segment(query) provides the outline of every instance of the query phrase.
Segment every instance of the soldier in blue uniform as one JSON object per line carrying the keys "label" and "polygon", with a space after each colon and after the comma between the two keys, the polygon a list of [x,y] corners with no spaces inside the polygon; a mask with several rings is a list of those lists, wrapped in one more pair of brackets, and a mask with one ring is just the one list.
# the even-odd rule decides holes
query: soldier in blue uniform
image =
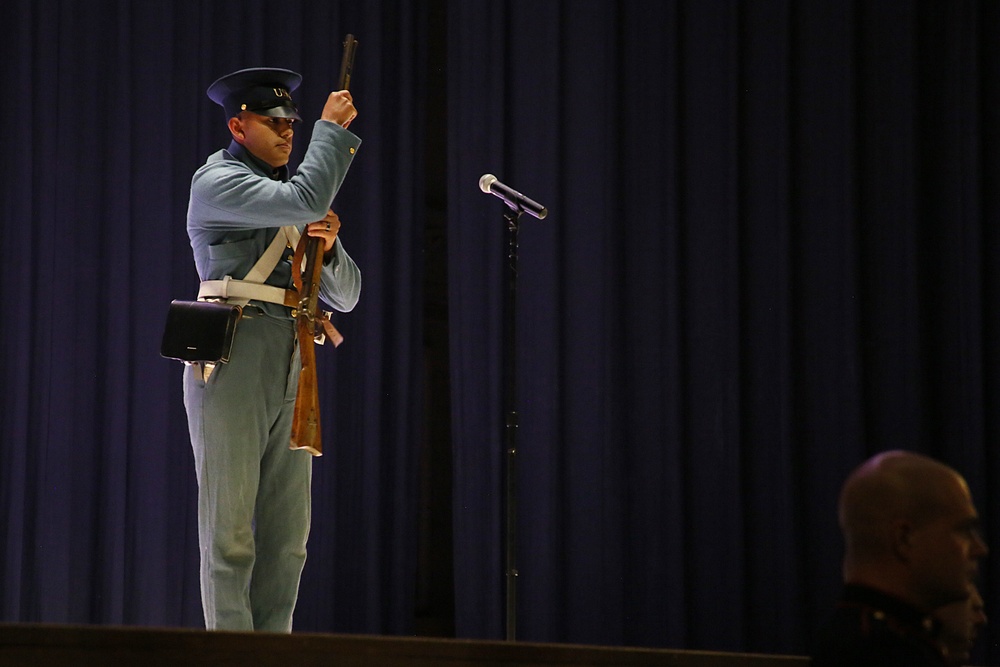
{"label": "soldier in blue uniform", "polygon": [[813,654],[813,667],[943,667],[948,664],[939,642],[940,624],[933,616],[934,610],[946,604],[967,598],[980,561],[988,551],[978,531],[978,516],[965,480],[952,468],[923,455],[898,450],[877,455],[857,468],[846,480],[840,497],[839,516],[846,547],[843,567],[844,591],[833,615],[820,632]]}
{"label": "soldier in blue uniform", "polygon": [[[290,177],[287,166],[299,115],[291,96],[302,77],[285,69],[254,68],[234,72],[215,81],[208,89],[209,98],[223,107],[232,139],[229,148],[212,154],[192,178],[187,227],[201,284],[198,298],[223,300],[243,306],[228,364],[187,364],[184,374],[184,399],[197,474],[202,599],[207,629],[290,631],[306,550],[311,508],[311,454],[288,448],[300,365],[295,329],[286,290],[292,287],[292,250],[301,232],[322,240],[325,249],[320,297],[339,311],[350,311],[360,298],[361,274],[339,237],[340,221],[330,208],[361,140],[347,129],[357,113],[349,91],[330,92],[297,172]],[[324,326],[335,339],[338,335],[327,321]]]}

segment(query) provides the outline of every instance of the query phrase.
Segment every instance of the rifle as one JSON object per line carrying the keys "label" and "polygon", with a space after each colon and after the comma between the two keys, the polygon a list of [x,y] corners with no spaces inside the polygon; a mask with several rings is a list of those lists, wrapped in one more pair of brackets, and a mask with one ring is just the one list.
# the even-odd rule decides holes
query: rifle
{"label": "rifle", "polygon": [[[315,347],[314,343],[323,333],[321,322],[325,317],[319,308],[318,300],[323,259],[323,246],[321,239],[302,234],[293,256],[293,280],[300,299],[294,313],[302,368],[300,374],[292,427],[290,449],[303,449],[315,456],[322,456],[322,447]],[[351,33],[345,37],[338,90],[348,90],[358,43]],[[298,268],[302,266],[305,259],[305,268],[299,273]]]}

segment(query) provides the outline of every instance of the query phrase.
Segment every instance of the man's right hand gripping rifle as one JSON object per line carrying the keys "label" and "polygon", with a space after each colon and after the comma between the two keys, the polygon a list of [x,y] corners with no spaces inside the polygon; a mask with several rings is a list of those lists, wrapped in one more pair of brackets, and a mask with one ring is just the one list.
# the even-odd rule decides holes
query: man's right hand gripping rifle
{"label": "man's right hand gripping rifle", "polygon": [[[293,261],[293,279],[299,295],[299,302],[295,312],[297,333],[302,369],[299,379],[290,446],[294,449],[304,449],[315,456],[322,456],[322,447],[315,349],[314,342],[322,342],[327,336],[337,347],[344,339],[329,320],[329,315],[321,310],[318,303],[321,272],[324,256],[332,250],[340,227],[339,217],[331,209],[323,219],[309,224],[296,249]],[[347,128],[357,115],[349,90],[330,92],[320,118]]]}

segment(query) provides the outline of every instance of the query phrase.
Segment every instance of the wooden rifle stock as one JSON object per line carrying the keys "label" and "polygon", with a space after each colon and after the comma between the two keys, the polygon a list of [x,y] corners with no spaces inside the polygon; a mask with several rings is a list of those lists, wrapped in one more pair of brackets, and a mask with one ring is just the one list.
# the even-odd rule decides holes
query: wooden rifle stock
{"label": "wooden rifle stock", "polygon": [[[319,307],[318,300],[323,260],[323,244],[320,239],[303,233],[296,248],[293,260],[293,280],[299,295],[299,300],[295,315],[301,367],[292,427],[290,449],[303,449],[315,456],[322,456],[322,442],[315,348],[315,338],[323,333],[321,322],[324,316]],[[338,90],[348,90],[358,41],[349,33],[345,38]]]}

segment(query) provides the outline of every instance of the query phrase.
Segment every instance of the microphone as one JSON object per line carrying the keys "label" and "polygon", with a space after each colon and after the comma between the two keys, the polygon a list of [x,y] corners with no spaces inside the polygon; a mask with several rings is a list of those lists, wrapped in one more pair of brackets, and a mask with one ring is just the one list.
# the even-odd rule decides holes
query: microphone
{"label": "microphone", "polygon": [[491,194],[503,200],[509,207],[518,212],[524,211],[539,219],[545,218],[548,212],[547,208],[502,183],[493,174],[484,174],[479,181],[480,189],[485,193]]}

